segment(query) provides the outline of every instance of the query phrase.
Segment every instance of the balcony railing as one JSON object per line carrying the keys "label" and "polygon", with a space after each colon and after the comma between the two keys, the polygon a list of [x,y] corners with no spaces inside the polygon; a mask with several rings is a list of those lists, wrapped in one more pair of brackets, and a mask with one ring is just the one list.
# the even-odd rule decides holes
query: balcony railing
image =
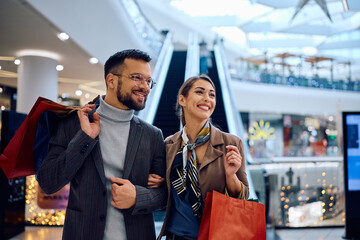
{"label": "balcony railing", "polygon": [[309,87],[321,89],[337,90],[346,91],[351,91],[360,92],[360,81],[338,80],[331,81],[326,78],[315,77],[311,78],[301,77],[292,76],[292,75],[288,76],[284,76],[277,74],[270,74],[265,72],[255,71],[253,72],[248,72],[240,75],[236,74],[232,74],[232,79],[236,80],[240,80],[244,82],[258,83],[273,84],[290,86],[295,87]]}
{"label": "balcony railing", "polygon": [[139,35],[152,50],[158,55],[160,54],[161,48],[165,38],[165,35],[163,35],[158,31],[156,29],[145,16],[141,11],[141,10],[136,1],[132,0],[121,0],[122,3],[127,12],[133,21],[135,25],[135,27]]}

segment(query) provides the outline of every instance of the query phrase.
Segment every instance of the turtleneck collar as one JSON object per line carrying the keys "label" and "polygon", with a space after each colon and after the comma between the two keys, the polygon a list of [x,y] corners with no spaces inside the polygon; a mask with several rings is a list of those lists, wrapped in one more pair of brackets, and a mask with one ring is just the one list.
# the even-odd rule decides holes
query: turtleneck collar
{"label": "turtleneck collar", "polygon": [[134,112],[134,110],[124,110],[117,108],[114,107],[105,102],[104,99],[105,96],[101,96],[100,99],[100,104],[97,110],[98,115],[99,113],[100,118],[106,118],[113,121],[120,122],[126,122],[131,120],[133,116]]}

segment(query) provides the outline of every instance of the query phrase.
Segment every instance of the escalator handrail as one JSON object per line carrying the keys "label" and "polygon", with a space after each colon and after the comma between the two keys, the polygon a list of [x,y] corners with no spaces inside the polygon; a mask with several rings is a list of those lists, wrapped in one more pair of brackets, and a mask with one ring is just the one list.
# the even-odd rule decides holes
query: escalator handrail
{"label": "escalator handrail", "polygon": [[184,81],[190,77],[199,75],[200,69],[199,70],[200,66],[199,60],[200,58],[198,38],[198,34],[194,32],[190,32],[189,35],[188,42],[188,46],[186,58],[186,65],[185,72]]}
{"label": "escalator handrail", "polygon": [[172,42],[172,37],[171,33],[168,33],[164,42],[158,58],[153,72],[152,77],[156,80],[156,84],[149,94],[147,101],[146,106],[143,110],[138,113],[138,116],[145,121],[151,124],[153,124],[159,103],[165,82],[171,60],[174,49],[174,46]]}
{"label": "escalator handrail", "polygon": [[[245,141],[245,135],[243,125],[240,114],[237,110],[235,103],[235,99],[232,91],[230,86],[230,82],[231,78],[228,70],[227,63],[224,53],[223,46],[221,45],[221,41],[218,40],[214,47],[214,51],[215,59],[217,67],[219,79],[221,87],[221,94],[222,94],[225,111],[226,119],[228,125],[229,133],[240,137],[244,142],[244,151],[246,159],[245,164],[254,162],[251,155],[250,156],[249,148]],[[249,198],[258,199],[253,186],[254,186],[248,168],[246,168],[246,172],[248,177],[249,189],[250,194]]]}

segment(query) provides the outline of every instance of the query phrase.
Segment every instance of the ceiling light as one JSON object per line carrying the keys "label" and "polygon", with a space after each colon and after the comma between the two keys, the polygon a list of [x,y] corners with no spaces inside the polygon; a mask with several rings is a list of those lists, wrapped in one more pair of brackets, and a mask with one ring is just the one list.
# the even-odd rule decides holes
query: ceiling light
{"label": "ceiling light", "polygon": [[15,59],[14,62],[14,64],[19,65],[21,63],[20,59]]}
{"label": "ceiling light", "polygon": [[85,96],[86,99],[90,98],[90,94],[88,93],[86,93]]}
{"label": "ceiling light", "polygon": [[57,71],[63,71],[64,70],[64,66],[62,65],[57,65],[56,68]]}
{"label": "ceiling light", "polygon": [[75,93],[76,96],[81,96],[82,95],[82,91],[80,90],[76,90]]}
{"label": "ceiling light", "polygon": [[0,66],[0,71],[2,68],[0,64]]}
{"label": "ceiling light", "polygon": [[69,39],[69,35],[64,32],[57,34],[57,36],[60,40],[65,41]]}
{"label": "ceiling light", "polygon": [[89,59],[89,62],[92,64],[97,64],[99,61],[97,58],[93,57]]}

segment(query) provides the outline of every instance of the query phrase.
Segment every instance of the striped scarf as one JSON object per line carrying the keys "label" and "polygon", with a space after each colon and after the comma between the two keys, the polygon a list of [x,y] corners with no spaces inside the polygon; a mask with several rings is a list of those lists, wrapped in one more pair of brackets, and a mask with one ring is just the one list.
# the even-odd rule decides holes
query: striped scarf
{"label": "striped scarf", "polygon": [[[200,221],[203,205],[203,201],[201,195],[201,191],[199,186],[198,173],[198,168],[197,157],[195,152],[195,148],[204,144],[209,140],[210,136],[210,125],[207,121],[203,128],[195,139],[194,143],[190,143],[189,139],[186,133],[186,125],[183,130],[182,137],[185,144],[178,151],[175,157],[172,167],[170,176],[170,180],[179,197],[182,201],[184,200],[187,188],[189,188],[189,201],[192,207],[195,218],[196,216]],[[191,156],[189,161],[187,160],[188,152],[189,151],[191,152]]]}

